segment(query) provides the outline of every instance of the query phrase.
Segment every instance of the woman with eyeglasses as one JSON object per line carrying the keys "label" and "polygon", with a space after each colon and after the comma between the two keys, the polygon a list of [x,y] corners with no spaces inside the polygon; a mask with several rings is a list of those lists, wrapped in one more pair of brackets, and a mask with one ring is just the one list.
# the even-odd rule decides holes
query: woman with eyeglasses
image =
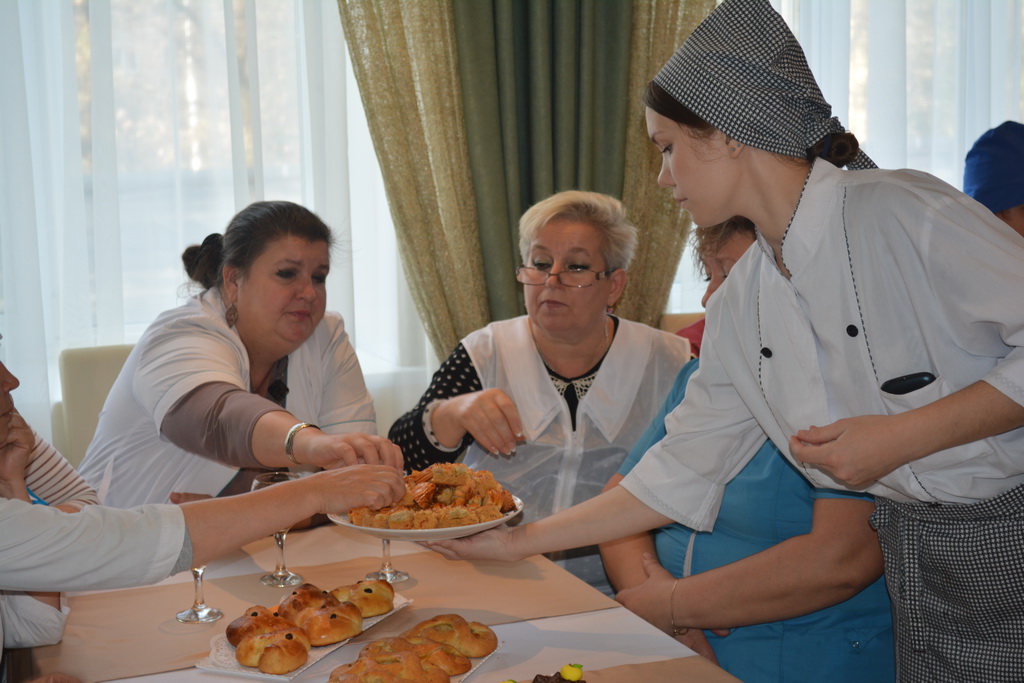
{"label": "woman with eyeglasses", "polygon": [[[388,437],[402,448],[408,468],[422,469],[436,462],[452,462],[462,456],[469,467],[487,470],[524,501],[524,521],[539,519],[597,495],[661,405],[679,369],[689,358],[685,339],[610,314],[627,284],[627,269],[636,246],[636,228],[627,222],[622,204],[607,194],[567,190],[535,204],[519,220],[522,263],[516,278],[524,287],[527,315],[494,323],[465,337],[442,365],[416,407],[395,421]],[[596,546],[554,556],[571,572],[611,595]]]}

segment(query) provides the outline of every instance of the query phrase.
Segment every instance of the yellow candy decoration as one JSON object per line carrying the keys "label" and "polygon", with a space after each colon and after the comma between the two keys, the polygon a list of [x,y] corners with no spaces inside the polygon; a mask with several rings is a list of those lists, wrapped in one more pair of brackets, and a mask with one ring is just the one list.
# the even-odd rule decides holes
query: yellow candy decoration
{"label": "yellow candy decoration", "polygon": [[580,681],[582,678],[582,664],[566,664],[560,671],[560,675],[567,681]]}

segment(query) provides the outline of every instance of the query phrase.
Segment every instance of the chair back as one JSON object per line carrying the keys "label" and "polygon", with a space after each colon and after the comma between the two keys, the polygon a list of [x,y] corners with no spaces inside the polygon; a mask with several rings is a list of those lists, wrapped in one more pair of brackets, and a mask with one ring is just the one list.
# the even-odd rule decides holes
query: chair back
{"label": "chair back", "polygon": [[52,416],[53,424],[53,444],[71,464],[77,467],[85,456],[86,450],[95,432],[99,415],[111,388],[134,345],[126,344],[83,348],[65,349],[59,354],[59,371],[62,390],[62,402],[55,406]]}

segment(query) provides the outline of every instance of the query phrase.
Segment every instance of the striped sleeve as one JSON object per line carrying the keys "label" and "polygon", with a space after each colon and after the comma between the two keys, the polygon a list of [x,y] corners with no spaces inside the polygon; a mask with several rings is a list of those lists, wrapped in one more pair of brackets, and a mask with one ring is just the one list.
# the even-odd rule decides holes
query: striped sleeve
{"label": "striped sleeve", "polygon": [[31,491],[50,505],[66,505],[80,510],[85,506],[100,503],[97,494],[78,474],[72,465],[50,444],[33,431],[35,441],[26,470],[26,484]]}

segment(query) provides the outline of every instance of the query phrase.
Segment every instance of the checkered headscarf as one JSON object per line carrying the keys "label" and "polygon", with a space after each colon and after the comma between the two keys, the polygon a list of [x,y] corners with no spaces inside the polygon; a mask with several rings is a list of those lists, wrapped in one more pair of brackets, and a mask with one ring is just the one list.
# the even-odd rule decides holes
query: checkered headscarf
{"label": "checkered headscarf", "polygon": [[[839,120],[831,115],[831,107],[825,100],[808,66],[802,49],[784,21],[767,0],[726,0],[702,21],[653,80],[676,100],[733,139],[756,148],[792,157],[805,158],[807,150],[828,134],[846,131]],[[849,168],[876,168],[870,158],[862,151],[848,164]]]}

